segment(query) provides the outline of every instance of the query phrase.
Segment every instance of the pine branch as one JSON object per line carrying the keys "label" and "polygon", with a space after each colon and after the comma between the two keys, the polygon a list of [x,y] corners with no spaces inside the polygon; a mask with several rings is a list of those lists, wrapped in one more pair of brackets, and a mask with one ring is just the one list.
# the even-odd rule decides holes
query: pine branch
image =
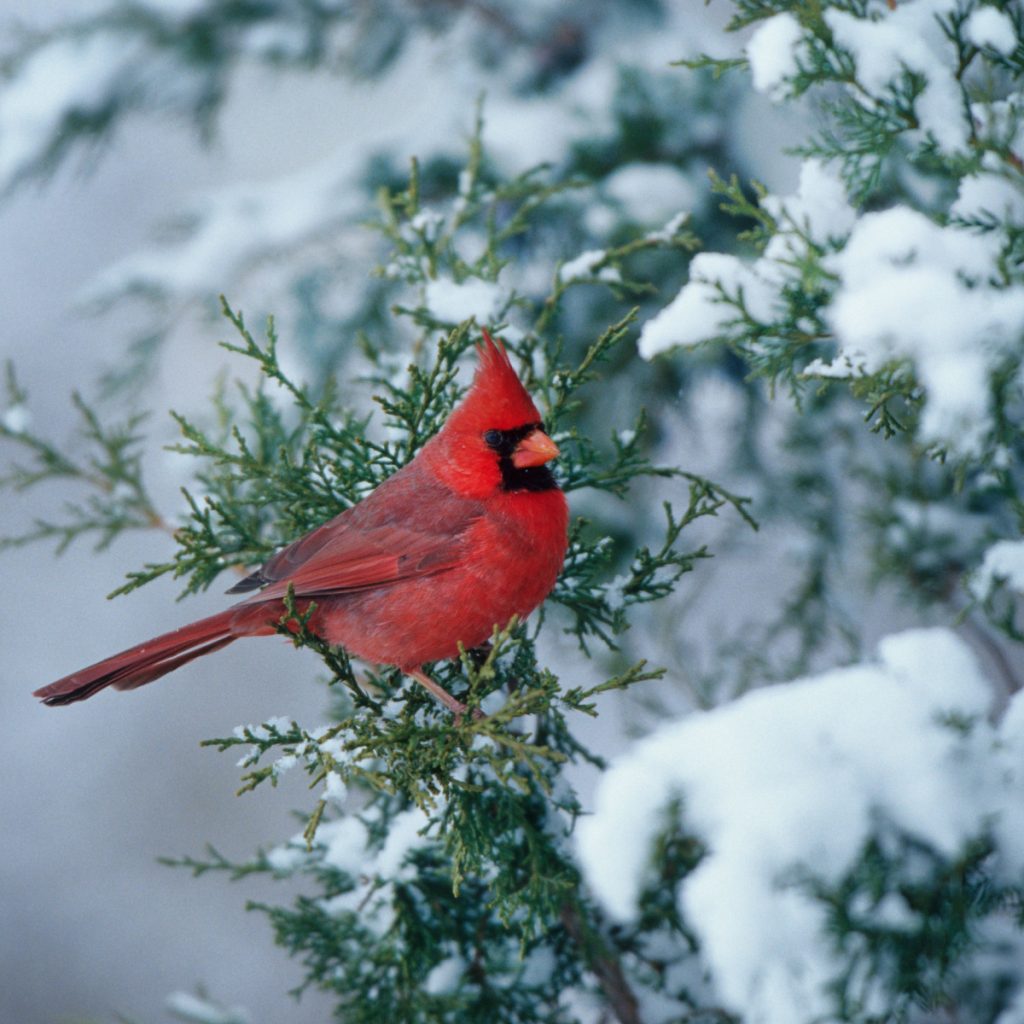
{"label": "pine branch", "polygon": [[143,438],[140,428],[147,418],[139,413],[120,422],[104,423],[98,412],[76,393],[71,398],[80,420],[81,453],[70,454],[31,428],[30,397],[18,384],[11,363],[6,369],[7,410],[0,422],[0,439],[11,443],[25,461],[13,461],[0,480],[0,490],[26,491],[53,481],[70,481],[85,493],[80,500],[66,502],[59,519],[36,519],[28,531],[0,538],[0,548],[22,546],[39,541],[54,541],[58,555],[79,538],[92,538],[97,551],[104,550],[120,535],[128,530],[151,529],[170,530],[150,499],[142,476]]}

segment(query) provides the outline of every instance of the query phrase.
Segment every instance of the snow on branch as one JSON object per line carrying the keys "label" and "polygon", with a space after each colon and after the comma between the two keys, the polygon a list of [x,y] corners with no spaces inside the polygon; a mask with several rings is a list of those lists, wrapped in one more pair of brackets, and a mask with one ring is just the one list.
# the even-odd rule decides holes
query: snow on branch
{"label": "snow on branch", "polygon": [[[890,636],[879,645],[879,660],[754,692],[729,705],[667,725],[614,764],[598,786],[595,814],[578,826],[578,850],[586,875],[607,908],[623,921],[635,918],[647,887],[660,885],[652,869],[652,852],[665,830],[695,837],[705,853],[677,890],[678,909],[696,935],[725,1005],[748,1022],[787,1024],[834,1018],[842,999],[854,1000],[867,1014],[885,1012],[898,992],[892,960],[865,958],[866,935],[882,933],[910,949],[921,934],[937,925],[913,898],[914,886],[940,883],[946,871],[963,872],[970,863],[985,876],[975,882],[996,891],[1024,870],[1024,777],[1019,766],[1024,744],[1024,698],[1016,698],[999,728],[986,719],[993,691],[967,647],[947,629],[924,629]],[[949,910],[950,942],[960,941]],[[973,912],[980,918],[988,911],[980,902]]]}

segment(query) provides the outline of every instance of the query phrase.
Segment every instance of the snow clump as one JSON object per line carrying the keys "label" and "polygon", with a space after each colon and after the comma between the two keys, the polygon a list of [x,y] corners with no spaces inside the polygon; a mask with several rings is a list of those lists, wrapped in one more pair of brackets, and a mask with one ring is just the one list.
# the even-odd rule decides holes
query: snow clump
{"label": "snow clump", "polygon": [[981,565],[976,571],[970,581],[971,592],[979,599],[985,599],[1001,581],[1017,592],[1024,593],[1024,540],[1002,540],[993,544],[986,552]]}
{"label": "snow clump", "polygon": [[1013,22],[1007,14],[993,6],[986,5],[976,8],[968,17],[964,26],[966,36],[975,46],[992,48],[1003,56],[1009,56],[1017,48],[1017,38]]}
{"label": "snow clump", "polygon": [[954,43],[947,36],[944,27],[957,13],[960,0],[905,0],[889,8],[871,4],[870,17],[861,17],[832,8],[825,11],[824,17],[838,45],[851,54],[856,70],[857,84],[850,86],[851,95],[864,106],[871,106],[874,97],[881,97],[899,89],[908,72],[923,78],[924,85],[914,104],[921,132],[932,137],[942,151],[949,153],[964,152],[970,145],[968,126],[962,114],[962,92],[954,72],[958,64]]}
{"label": "snow clump", "polygon": [[510,297],[506,289],[497,283],[473,279],[460,283],[448,278],[441,278],[427,282],[424,290],[424,305],[433,318],[441,322],[455,324],[470,318],[475,318],[478,324],[484,325],[496,321],[504,310]]}
{"label": "snow clump", "polygon": [[771,323],[782,311],[781,292],[792,269],[791,263],[810,243],[830,248],[853,228],[855,216],[838,173],[813,158],[802,165],[797,194],[785,197],[765,197],[761,204],[777,221],[778,229],[757,261],[749,264],[730,254],[700,253],[690,263],[690,279],[673,301],[643,326],[638,344],[641,357],[648,359],[677,346],[691,347],[724,335],[745,316],[761,323]]}
{"label": "snow clump", "polygon": [[842,352],[866,374],[878,371],[893,360],[910,359],[927,394],[918,432],[925,441],[943,443],[962,455],[978,451],[991,424],[989,381],[993,366],[1024,331],[1024,287],[995,287],[1000,241],[994,234],[980,235],[955,225],[940,226],[923,214],[903,206],[862,216],[842,252],[831,258],[831,267],[839,274],[840,286],[828,314]]}
{"label": "snow clump", "polygon": [[765,19],[754,32],[746,46],[746,53],[751,70],[754,88],[759,92],[765,93],[775,99],[785,99],[787,82],[798,73],[802,35],[802,28],[794,15],[784,12]]}
{"label": "snow clump", "polygon": [[[758,1024],[797,1024],[830,1018],[835,984],[848,964],[829,934],[829,906],[814,894],[820,887],[835,888],[851,873],[869,840],[904,834],[951,860],[979,836],[991,834],[997,848],[992,869],[1012,879],[1024,866],[1024,695],[1016,696],[999,728],[985,718],[994,692],[968,649],[950,630],[921,629],[890,636],[879,645],[879,660],[753,692],[716,710],[694,714],[662,728],[612,765],[597,789],[594,814],[578,825],[578,851],[587,879],[612,914],[625,921],[635,917],[642,890],[658,878],[650,858],[670,807],[679,805],[683,830],[702,839],[707,854],[679,886],[678,908],[696,934],[725,1007]],[[897,893],[865,912],[913,927],[917,914]],[[881,1001],[880,982],[870,981],[864,997]]]}

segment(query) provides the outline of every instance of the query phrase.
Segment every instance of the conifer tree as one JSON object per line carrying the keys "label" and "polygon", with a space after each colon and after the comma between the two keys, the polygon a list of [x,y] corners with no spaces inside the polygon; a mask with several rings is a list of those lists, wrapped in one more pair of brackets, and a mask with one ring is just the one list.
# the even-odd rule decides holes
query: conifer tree
{"label": "conifer tree", "polygon": [[[593,25],[546,6],[489,5],[161,4],[137,1],[22,39],[7,57],[0,130],[35,73],[63,62],[81,72],[76,91],[0,150],[0,172],[11,187],[60,163],[81,143],[117,129],[125,112],[185,111],[210,131],[237,60],[388,75],[425,33],[466,32],[513,88],[479,101],[470,138],[397,164],[386,156],[307,177],[311,216],[278,233],[239,237],[221,310],[242,385],[212,382],[208,417],[176,416],[179,452],[194,466],[179,512],[158,508],[149,486],[143,421],[123,398],[159,368],[161,339],[210,286],[174,272],[228,221],[215,203],[182,248],[128,262],[99,279],[95,294],[112,303],[141,293],[153,300],[147,326],[90,401],[76,396],[83,436],[69,449],[29,424],[32,399],[9,367],[0,433],[10,453],[7,488],[67,480],[78,496],[3,542],[110,545],[127,530],[173,530],[174,556],[131,572],[118,596],[170,575],[193,595],[328,519],[405,464],[438,428],[466,384],[467,354],[484,325],[502,336],[564,454],[558,474],[575,513],[564,571],[541,615],[497,626],[489,648],[432,669],[441,684],[487,716],[457,721],[395,673],[361,665],[308,630],[308,611],[290,604],[281,633],[320,655],[325,714],[316,723],[283,716],[207,742],[237,759],[250,801],[290,772],[308,774],[311,794],[296,836],[272,836],[246,860],[208,849],[167,859],[198,876],[289,878],[299,895],[253,905],[341,1021],[562,1022],[1016,1020],[1024,1003],[1021,909],[1024,900],[1023,733],[1021,432],[1024,275],[1021,271],[1023,16],[1018,4],[960,0],[735,0],[730,30],[704,55],[672,38],[686,18],[668,4],[603,4]],[[729,115],[749,87],[803,117],[797,185],[775,195],[735,158]],[[307,248],[338,185],[361,176],[372,197],[376,276],[332,315],[331,291],[352,281]],[[615,762],[581,738],[581,722],[608,709],[615,692],[668,704],[682,691],[689,713],[652,731]],[[560,157],[545,166],[511,166],[493,132],[547,108],[559,122]],[[274,287],[284,315],[243,314],[229,293],[271,248],[290,254]],[[213,1000],[177,996],[173,1009],[185,1020],[231,1020]],[[770,596],[753,609],[721,587],[730,572]],[[913,628],[868,644],[877,606]],[[342,370],[375,397],[372,411],[337,384]],[[582,765],[602,772],[593,802],[577,794]],[[166,78],[144,75],[141,54],[166,60]],[[367,209],[333,210],[326,231]],[[613,45],[623,33],[643,58]],[[565,127],[582,103],[587,124]],[[266,213],[274,196],[248,197]]]}

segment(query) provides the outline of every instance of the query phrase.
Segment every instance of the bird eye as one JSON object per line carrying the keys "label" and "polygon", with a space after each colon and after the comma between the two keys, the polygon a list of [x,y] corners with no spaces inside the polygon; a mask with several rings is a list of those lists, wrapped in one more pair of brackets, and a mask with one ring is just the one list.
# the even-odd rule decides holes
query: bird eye
{"label": "bird eye", "polygon": [[495,448],[500,446],[502,438],[500,431],[492,429],[485,432],[483,437],[488,446]]}

